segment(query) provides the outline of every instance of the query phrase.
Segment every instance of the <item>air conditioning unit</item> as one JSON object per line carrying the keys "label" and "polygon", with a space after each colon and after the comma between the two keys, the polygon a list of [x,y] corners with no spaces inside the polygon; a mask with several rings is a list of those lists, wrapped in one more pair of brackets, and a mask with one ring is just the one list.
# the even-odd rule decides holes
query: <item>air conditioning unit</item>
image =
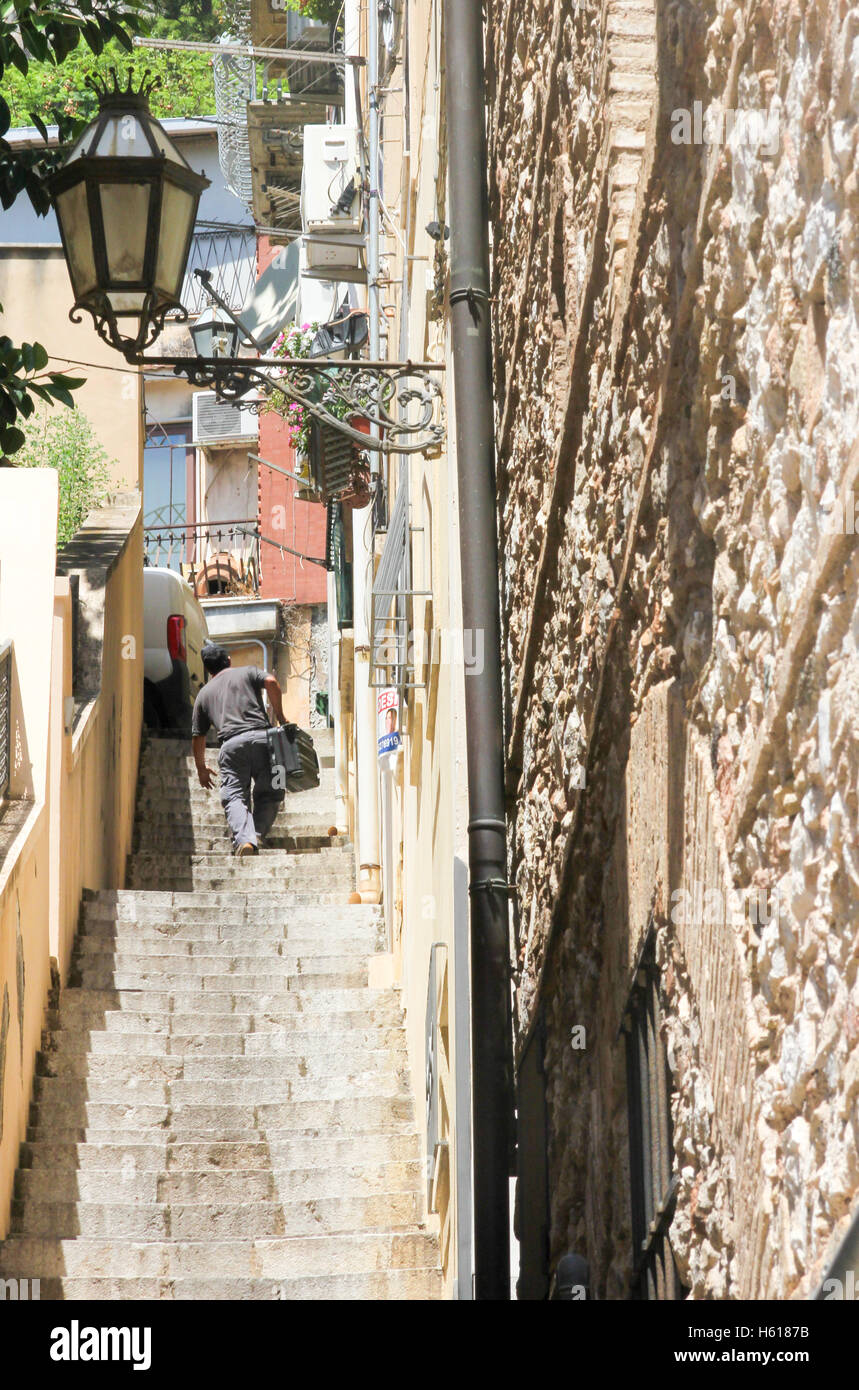
{"label": "air conditioning unit", "polygon": [[256,441],[258,435],[258,418],[255,412],[240,402],[235,404],[219,400],[214,391],[198,391],[192,397],[192,443],[196,446],[208,449]]}
{"label": "air conditioning unit", "polygon": [[358,133],[356,128],[343,125],[305,125],[304,131],[302,182],[302,215],[304,231],[309,233],[360,232],[363,224],[358,151]]}
{"label": "air conditioning unit", "polygon": [[341,282],[366,283],[367,275],[365,256],[365,236],[360,233],[326,233],[304,235],[303,246],[306,259],[306,268],[301,272],[304,277]]}

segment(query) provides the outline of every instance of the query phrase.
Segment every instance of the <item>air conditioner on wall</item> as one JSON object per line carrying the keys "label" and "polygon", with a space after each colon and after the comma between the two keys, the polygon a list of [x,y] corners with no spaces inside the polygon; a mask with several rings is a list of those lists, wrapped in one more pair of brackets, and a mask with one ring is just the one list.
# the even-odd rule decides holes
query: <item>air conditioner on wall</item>
{"label": "air conditioner on wall", "polygon": [[365,239],[363,234],[347,233],[329,233],[315,235],[306,235],[303,239],[306,267],[302,271],[302,276],[312,278],[338,282],[366,283],[367,277],[365,250]]}
{"label": "air conditioner on wall", "polygon": [[196,446],[208,449],[255,441],[258,436],[259,421],[256,413],[241,402],[236,404],[219,400],[214,391],[199,391],[194,394],[192,400],[192,443]]}
{"label": "air conditioner on wall", "polygon": [[357,233],[362,230],[363,216],[358,151],[358,133],[356,128],[342,125],[305,125],[303,140],[302,193],[303,228],[306,233],[327,232]]}

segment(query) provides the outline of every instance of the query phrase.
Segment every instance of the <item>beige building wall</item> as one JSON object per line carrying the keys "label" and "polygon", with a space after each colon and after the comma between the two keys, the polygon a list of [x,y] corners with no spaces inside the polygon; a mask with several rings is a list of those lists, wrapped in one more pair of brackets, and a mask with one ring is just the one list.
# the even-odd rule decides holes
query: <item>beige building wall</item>
{"label": "beige building wall", "polygon": [[0,470],[0,641],[12,641],[10,721],[10,795],[0,810],[0,1239],[5,1235],[19,1144],[24,1137],[36,1052],[39,1044],[50,975],[48,894],[49,874],[49,820],[46,799],[56,521],[58,502],[57,479],[53,470]]}
{"label": "beige building wall", "polygon": [[0,640],[13,639],[11,722],[12,776],[9,799],[0,809],[0,1240],[5,1236],[19,1145],[25,1135],[35,1062],[50,992],[66,979],[82,891],[122,886],[132,836],[142,709],[142,549],[138,494],[91,513],[75,540],[55,559],[57,477],[52,469],[0,471]]}
{"label": "beige building wall", "polygon": [[[457,1142],[464,1147],[458,1159],[468,1167],[469,1116],[458,1125],[456,1086],[469,1078],[462,1048],[469,1038],[457,1036],[457,1017],[468,1034],[468,949],[457,973],[456,935],[467,935],[467,782],[465,766],[464,673],[459,574],[459,544],[454,443],[451,432],[438,456],[412,455],[409,464],[412,585],[416,593],[409,601],[409,623],[414,660],[403,718],[404,746],[386,792],[387,774],[382,774],[380,803],[383,825],[390,796],[390,835],[383,835],[383,883],[389,887],[385,910],[395,977],[402,983],[415,1110],[426,1141],[427,1009],[437,1019],[438,1151],[425,1156],[432,1182],[427,1194],[431,1220],[437,1222],[447,1297],[469,1295],[471,1269],[459,1269],[459,1203],[465,1226],[470,1225],[470,1198],[463,1185],[456,1193]],[[382,301],[388,325],[387,356],[397,359],[448,361],[447,323],[435,310],[436,290],[445,269],[425,224],[445,219],[445,135],[442,92],[440,8],[427,0],[409,6],[407,65],[401,37],[400,59],[383,105],[383,263],[386,280]],[[389,507],[395,497],[400,464],[398,457],[387,463]],[[453,416],[449,373],[442,377],[447,421]],[[408,91],[399,91],[402,72],[409,73]],[[466,1086],[459,1104],[471,1104]]]}
{"label": "beige building wall", "polygon": [[[51,953],[58,962],[61,981],[66,982],[82,888],[122,887],[132,838],[142,715],[143,662],[142,609],[142,535],[139,494],[122,498],[123,505],[95,510],[59,557],[54,600],[54,656],[51,695]],[[92,658],[86,665],[83,688],[73,686],[72,609],[71,583],[86,586],[89,617],[87,644]]]}
{"label": "beige building wall", "polygon": [[3,331],[16,342],[41,342],[50,355],[48,369],[86,378],[85,384],[73,394],[78,406],[89,419],[112,464],[110,472],[111,483],[118,487],[142,487],[142,379],[139,371],[125,363],[121,355],[99,338],[89,315],[83,313],[80,324],[72,323],[67,316],[74,300],[61,246],[0,245],[0,297]]}

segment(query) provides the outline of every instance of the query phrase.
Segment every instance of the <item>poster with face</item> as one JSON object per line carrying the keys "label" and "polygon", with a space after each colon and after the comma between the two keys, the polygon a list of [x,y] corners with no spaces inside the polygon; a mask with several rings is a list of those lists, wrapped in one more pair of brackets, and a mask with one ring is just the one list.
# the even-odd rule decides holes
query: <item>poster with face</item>
{"label": "poster with face", "polygon": [[377,705],[377,738],[379,758],[396,757],[402,745],[400,726],[400,703],[398,690],[392,688],[386,688],[378,692]]}

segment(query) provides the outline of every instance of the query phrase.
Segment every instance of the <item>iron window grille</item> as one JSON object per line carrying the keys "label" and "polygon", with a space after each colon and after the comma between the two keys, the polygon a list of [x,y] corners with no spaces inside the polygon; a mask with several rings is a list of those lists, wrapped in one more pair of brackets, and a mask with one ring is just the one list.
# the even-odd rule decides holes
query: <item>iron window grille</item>
{"label": "iron window grille", "polygon": [[662,1018],[659,996],[659,973],[655,951],[655,934],[651,924],[640,955],[622,1023],[625,1037],[630,1158],[633,1271],[630,1295],[633,1300],[668,1301],[682,1299],[686,1292],[680,1281],[668,1235],[675,1208],[678,1178],[675,1172],[670,1103],[672,1083],[661,1026]]}
{"label": "iron window grille", "polygon": [[401,462],[398,486],[385,533],[385,542],[373,585],[371,601],[371,623],[372,645],[370,686],[377,689],[393,687],[406,699],[408,690],[426,688],[426,682],[418,679],[415,669],[412,600],[416,598],[432,598],[431,590],[415,589],[412,578],[411,555],[411,535],[416,529],[409,524],[410,503],[408,461]]}

